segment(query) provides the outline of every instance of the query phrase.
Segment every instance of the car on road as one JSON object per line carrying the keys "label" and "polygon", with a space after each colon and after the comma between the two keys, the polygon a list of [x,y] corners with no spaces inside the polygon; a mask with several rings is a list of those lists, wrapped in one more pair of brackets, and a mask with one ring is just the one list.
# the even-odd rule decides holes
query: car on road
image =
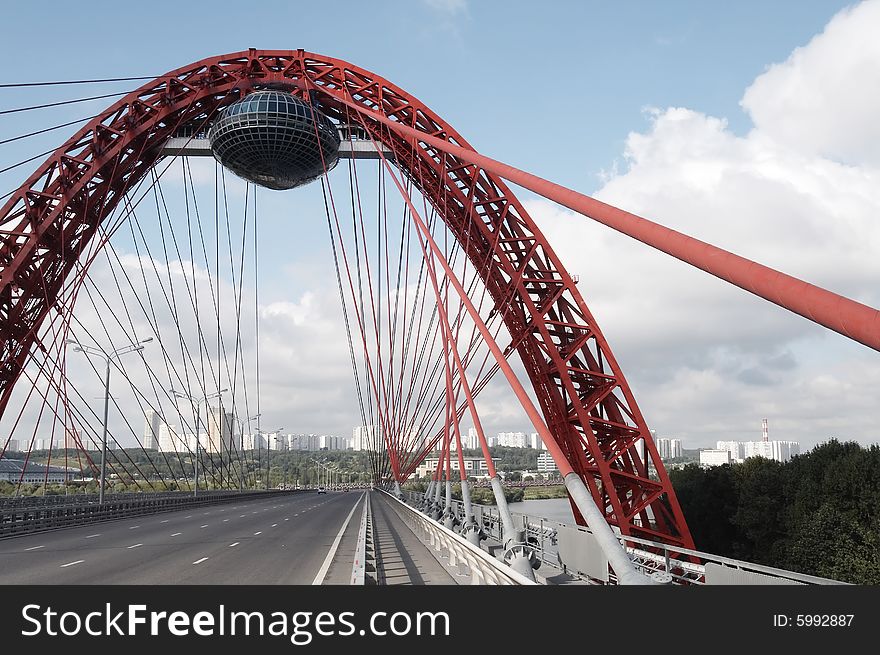
{"label": "car on road", "polygon": [[317,490],[317,494],[323,494],[327,493],[327,492],[324,486],[319,486]]}

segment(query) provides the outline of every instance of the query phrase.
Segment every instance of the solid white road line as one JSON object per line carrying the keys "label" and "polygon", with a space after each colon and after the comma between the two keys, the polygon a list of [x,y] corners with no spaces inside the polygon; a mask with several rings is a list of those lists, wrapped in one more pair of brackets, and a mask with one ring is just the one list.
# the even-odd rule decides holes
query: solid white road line
{"label": "solid white road line", "polygon": [[96,533],[98,534],[89,535],[84,538],[88,539],[95,538],[101,536],[101,533]]}
{"label": "solid white road line", "polygon": [[31,551],[44,548],[44,545],[37,545],[39,546],[29,547],[31,548],[26,548],[25,551]]}
{"label": "solid white road line", "polygon": [[359,498],[358,498],[344,522],[331,547],[321,567],[311,585],[321,585],[336,553],[344,533],[358,505],[365,495],[365,493]]}
{"label": "solid white road line", "polygon": [[207,557],[203,557],[193,562],[192,564],[195,565],[200,564],[210,558]]}
{"label": "solid white road line", "polygon": [[137,548],[143,545],[144,544],[139,543],[127,547],[127,549],[132,549]]}
{"label": "solid white road line", "polygon": [[78,560],[60,566],[60,568],[64,568],[72,566],[84,562],[84,560]]}

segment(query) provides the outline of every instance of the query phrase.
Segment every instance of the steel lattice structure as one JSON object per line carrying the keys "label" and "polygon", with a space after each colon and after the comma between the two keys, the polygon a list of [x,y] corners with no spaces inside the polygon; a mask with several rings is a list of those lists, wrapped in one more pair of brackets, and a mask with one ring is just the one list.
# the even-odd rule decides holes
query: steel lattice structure
{"label": "steel lattice structure", "polygon": [[[31,352],[41,347],[37,332],[56,302],[80,255],[121,199],[160,160],[162,145],[183,126],[205,126],[220,109],[256,89],[282,84],[304,99],[314,98],[330,118],[359,123],[392,153],[394,162],[436,209],[477,270],[497,309],[506,308],[503,319],[525,368],[549,430],[575,472],[584,480],[608,522],[626,534],[692,548],[693,541],[652,437],[619,365],[575,284],[532,219],[501,178],[434,145],[401,134],[371,116],[379,115],[453,146],[471,148],[459,134],[420,101],[381,77],[342,61],[305,51],[249,51],[206,59],[163,75],[115,103],[54,152],[4,205],[0,222],[0,343],[0,414],[5,408]],[[638,443],[644,442],[644,458],[639,454]]]}

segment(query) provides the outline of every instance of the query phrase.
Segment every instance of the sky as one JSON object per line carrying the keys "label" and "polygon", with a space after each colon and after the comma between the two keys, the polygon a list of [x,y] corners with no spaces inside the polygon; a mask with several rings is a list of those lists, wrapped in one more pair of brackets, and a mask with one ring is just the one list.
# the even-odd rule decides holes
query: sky
{"label": "sky", "polygon": [[[0,82],[159,74],[207,56],[254,47],[310,50],[347,60],[394,81],[443,116],[481,152],[875,307],[880,306],[880,222],[880,90],[880,2],[552,2],[546,3],[463,0],[360,2],[150,3],[150,7],[104,2],[54,4],[49,21],[42,6],[17,1],[5,5],[10,24],[41,24],[38,40],[32,30],[10,30],[0,48],[8,62]],[[875,444],[880,370],[878,354],[524,191],[517,192],[572,274],[580,275],[580,289],[619,361],[650,427],[693,448],[728,439],[760,439],[761,418],[769,418],[771,438],[800,441],[806,448],[832,436]],[[326,232],[314,217],[314,195],[290,200],[277,195],[268,200],[264,235],[296,222],[298,244],[268,239],[261,262],[260,310],[268,325],[263,346],[279,353],[264,390],[277,422],[293,431],[348,433],[357,420],[345,358],[337,344],[338,312],[326,290]],[[99,110],[108,99],[82,105],[10,116],[0,123],[0,139]],[[493,396],[488,431],[530,429],[500,390]],[[14,162],[58,144],[61,131],[0,149],[0,160]],[[54,90],[0,91],[3,108],[63,97]],[[0,193],[15,187],[29,172],[25,166],[0,175]]]}

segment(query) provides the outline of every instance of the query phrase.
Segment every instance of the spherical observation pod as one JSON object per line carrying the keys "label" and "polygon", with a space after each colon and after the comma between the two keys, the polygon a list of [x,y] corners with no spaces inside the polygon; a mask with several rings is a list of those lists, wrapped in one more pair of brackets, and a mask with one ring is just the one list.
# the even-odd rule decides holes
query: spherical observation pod
{"label": "spherical observation pod", "polygon": [[252,93],[223,109],[209,130],[209,138],[214,156],[220,163],[240,177],[270,189],[285,190],[310,182],[335,166],[338,160],[340,137],[335,125],[320,111],[289,92],[278,90],[261,90]]}
{"label": "spherical observation pod", "polygon": [[379,114],[455,145],[469,147],[459,134],[420,101],[388,81],[346,62],[304,51],[249,51],[206,59],[165,74],[116,102],[54,152],[7,201],[0,214],[0,348],[0,414],[6,407],[13,387],[37,342],[39,326],[57,306],[60,289],[74,280],[78,255],[99,234],[98,227],[127,193],[160,160],[164,143],[184,126],[194,133],[208,128],[224,108],[263,90],[282,88],[339,123],[357,125],[391,152],[391,158],[433,206],[476,269],[496,307],[505,307],[503,320],[528,375],[550,433],[576,473],[582,478],[608,521],[626,534],[692,548],[693,544],[666,471],[630,389],[606,341],[575,284],[530,216],[500,178],[425,143],[401,136],[370,116]]}

